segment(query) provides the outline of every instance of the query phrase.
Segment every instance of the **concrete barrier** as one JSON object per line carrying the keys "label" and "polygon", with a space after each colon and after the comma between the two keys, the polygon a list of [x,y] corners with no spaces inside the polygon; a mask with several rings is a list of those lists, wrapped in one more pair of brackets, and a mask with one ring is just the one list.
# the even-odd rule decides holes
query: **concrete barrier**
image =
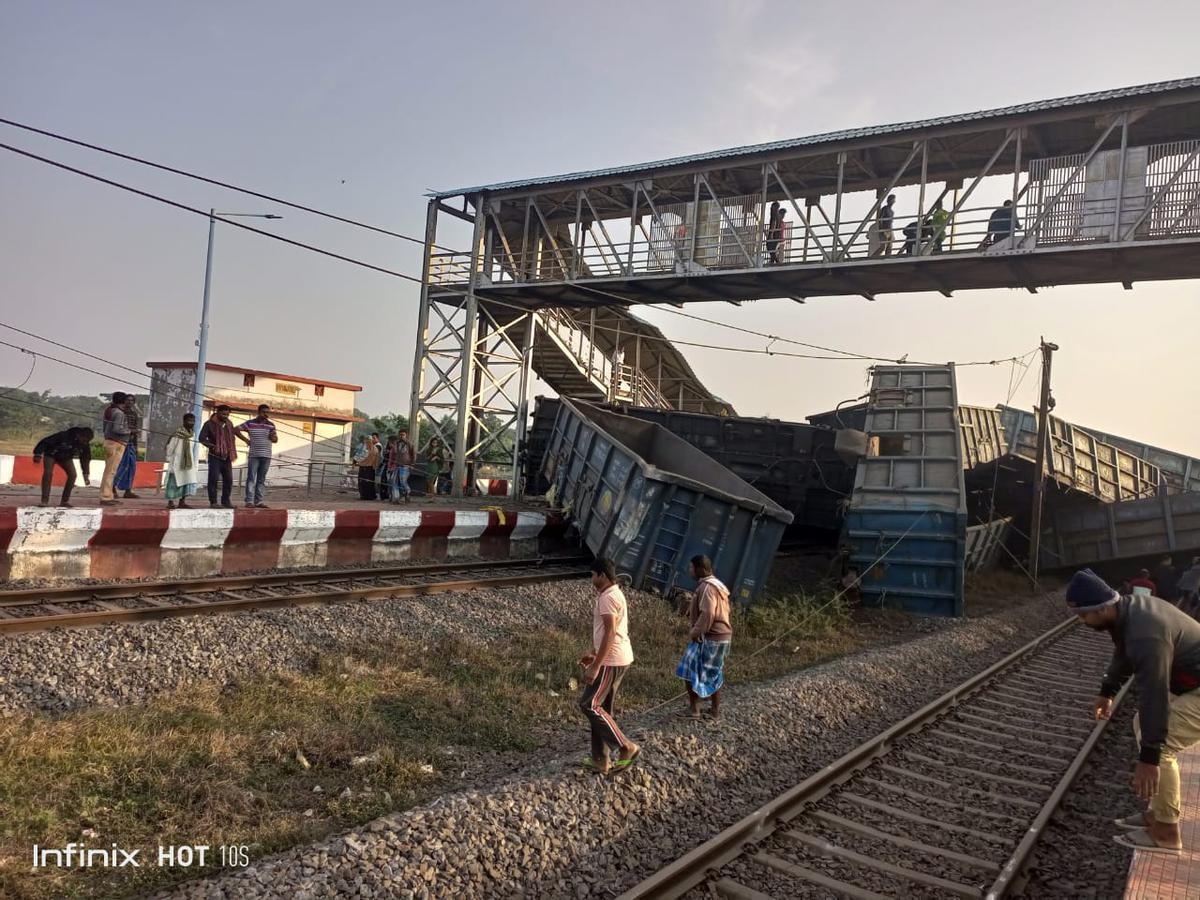
{"label": "concrete barrier", "polygon": [[16,510],[16,528],[7,552],[10,557],[10,577],[14,579],[74,579],[91,577],[91,540],[100,530],[103,512],[100,508],[51,508],[21,507]]}
{"label": "concrete barrier", "polygon": [[[32,456],[0,456],[0,483],[37,486],[41,484],[44,469],[41,463],[34,464]],[[159,488],[163,478],[164,463],[138,461],[132,487],[150,490]],[[104,468],[104,459],[94,459],[89,461],[89,477],[93,485],[99,485]],[[53,471],[52,485],[60,489],[65,483],[65,474],[62,469],[56,466]],[[75,459],[74,464],[76,470],[75,487],[85,486],[79,460]]]}
{"label": "concrete barrier", "polygon": [[233,526],[234,509],[208,509],[167,510],[169,524],[160,546],[160,576],[194,578],[217,574],[222,572],[225,542]]}
{"label": "concrete barrier", "polygon": [[557,513],[503,510],[397,510],[149,509],[0,507],[0,579],[38,578],[48,580],[193,577],[259,570],[363,565],[417,559],[530,556],[564,549],[566,524]]}

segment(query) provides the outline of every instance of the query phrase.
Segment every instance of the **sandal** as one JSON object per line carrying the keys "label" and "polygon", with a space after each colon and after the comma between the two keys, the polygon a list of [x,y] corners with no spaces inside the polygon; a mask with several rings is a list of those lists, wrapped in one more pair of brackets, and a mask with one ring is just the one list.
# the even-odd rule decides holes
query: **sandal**
{"label": "sandal", "polygon": [[1144,827],[1133,831],[1114,836],[1113,840],[1118,844],[1130,849],[1148,852],[1175,855],[1180,855],[1183,846],[1175,847],[1163,846],[1157,843]]}
{"label": "sandal", "polygon": [[697,721],[701,718],[701,714],[698,712],[683,711],[676,713],[676,717],[687,720]]}
{"label": "sandal", "polygon": [[606,775],[612,770],[612,767],[601,769],[594,759],[589,756],[582,759],[580,762],[581,767],[586,770],[594,772],[597,774]]}
{"label": "sandal", "polygon": [[1127,817],[1114,819],[1114,824],[1119,827],[1126,830],[1132,830],[1145,829],[1147,824],[1145,816],[1145,813],[1139,813]]}
{"label": "sandal", "polygon": [[630,769],[639,756],[642,748],[639,745],[628,758],[618,760],[613,764],[613,768],[620,770]]}

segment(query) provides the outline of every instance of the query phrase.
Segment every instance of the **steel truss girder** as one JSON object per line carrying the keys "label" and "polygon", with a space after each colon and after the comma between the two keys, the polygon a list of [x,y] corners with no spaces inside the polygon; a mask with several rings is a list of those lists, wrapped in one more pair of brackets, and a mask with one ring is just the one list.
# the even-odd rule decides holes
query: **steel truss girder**
{"label": "steel truss girder", "polygon": [[459,214],[431,201],[426,222],[426,244],[410,402],[410,436],[421,454],[429,445],[422,432],[439,437],[454,455],[452,492],[458,497],[471,488],[477,467],[507,435],[516,435],[512,456],[505,459],[511,484],[517,486],[519,441],[523,436],[528,407],[529,372],[536,313],[504,311],[479,298],[476,292],[489,259],[491,233],[485,233],[486,209],[481,197],[476,199],[468,283],[454,290],[432,285],[430,275],[439,214]]}

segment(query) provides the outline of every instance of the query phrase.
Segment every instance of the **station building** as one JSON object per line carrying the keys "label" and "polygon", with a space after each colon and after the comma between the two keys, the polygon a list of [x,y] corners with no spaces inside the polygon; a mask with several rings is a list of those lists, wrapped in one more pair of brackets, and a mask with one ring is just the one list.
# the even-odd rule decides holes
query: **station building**
{"label": "station building", "polygon": [[[254,417],[259,404],[268,403],[278,432],[278,443],[273,446],[274,461],[270,475],[271,483],[312,486],[336,484],[344,474],[351,452],[351,432],[354,423],[362,419],[355,415],[355,400],[362,387],[354,384],[209,362],[206,366],[204,409],[206,418],[218,404],[232,407],[231,420],[236,424]],[[180,426],[183,414],[193,410],[197,363],[193,362],[147,362],[152,374],[151,397],[146,419],[146,460],[164,461],[167,438]],[[237,468],[246,465],[245,445],[239,445]],[[201,449],[202,465],[206,453]]]}

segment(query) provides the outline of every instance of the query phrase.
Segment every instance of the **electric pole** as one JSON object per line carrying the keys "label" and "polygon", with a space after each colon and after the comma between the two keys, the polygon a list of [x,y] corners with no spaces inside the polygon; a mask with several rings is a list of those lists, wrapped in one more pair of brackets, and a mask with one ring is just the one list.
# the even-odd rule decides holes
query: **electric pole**
{"label": "electric pole", "polygon": [[1049,449],[1048,444],[1049,421],[1050,413],[1054,406],[1050,385],[1052,356],[1053,352],[1059,349],[1058,345],[1041,340],[1040,347],[1042,358],[1042,376],[1040,398],[1038,409],[1038,425],[1036,451],[1037,460],[1035,470],[1031,517],[1029,564],[1029,572],[1035,592],[1037,585],[1045,480]]}

